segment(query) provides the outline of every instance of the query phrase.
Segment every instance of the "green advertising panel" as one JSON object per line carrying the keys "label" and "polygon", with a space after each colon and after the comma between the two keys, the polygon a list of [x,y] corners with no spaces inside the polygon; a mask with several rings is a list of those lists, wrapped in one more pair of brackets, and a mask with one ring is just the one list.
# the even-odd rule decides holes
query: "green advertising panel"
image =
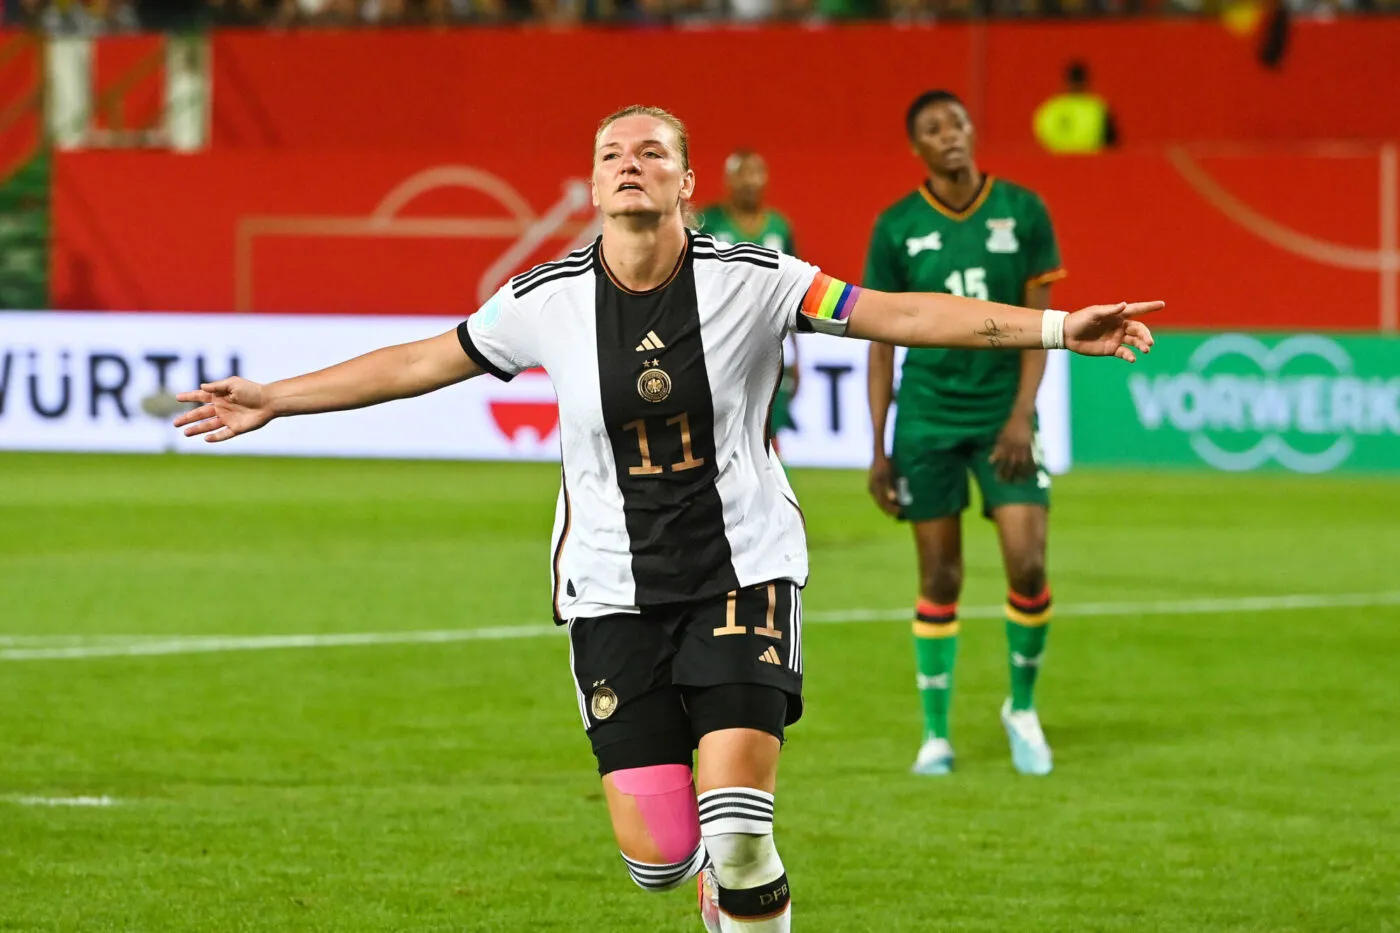
{"label": "green advertising panel", "polygon": [[1285,470],[1303,473],[1400,471],[1400,337],[1308,334],[1170,333],[1159,335],[1153,352],[1133,365],[1076,357],[1071,364],[1072,452],[1075,463],[1133,466],[1193,466],[1230,471]]}

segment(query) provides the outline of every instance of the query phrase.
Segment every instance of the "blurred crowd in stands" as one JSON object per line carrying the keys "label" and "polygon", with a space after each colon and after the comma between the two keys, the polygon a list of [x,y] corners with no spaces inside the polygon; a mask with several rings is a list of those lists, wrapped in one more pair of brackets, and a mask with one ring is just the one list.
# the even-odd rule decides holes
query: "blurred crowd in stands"
{"label": "blurred crowd in stands", "polygon": [[977,18],[1057,18],[1137,16],[1221,16],[1242,5],[1282,3],[1293,16],[1327,16],[1400,11],[1400,0],[0,0],[0,24],[38,29],[51,34],[85,34],[208,27],[340,27],[386,25],[532,22],[550,24],[601,22],[635,25],[681,25],[714,22],[885,20],[925,21]]}

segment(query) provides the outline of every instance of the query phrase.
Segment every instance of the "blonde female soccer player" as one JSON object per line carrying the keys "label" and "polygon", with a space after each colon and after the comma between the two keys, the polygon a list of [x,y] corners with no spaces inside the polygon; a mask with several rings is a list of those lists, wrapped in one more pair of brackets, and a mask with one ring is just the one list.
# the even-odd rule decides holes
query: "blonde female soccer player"
{"label": "blonde female soccer player", "polygon": [[601,238],[586,248],[517,276],[455,330],[417,342],[381,349],[320,371],[264,385],[234,377],[179,396],[198,405],[175,422],[217,443],[261,427],[276,417],[355,408],[429,392],[486,373],[508,380],[525,368],[544,366],[559,395],[563,472],[551,556],[555,620],[568,625],[578,710],[597,760],[616,837],[629,873],[646,890],[672,889],[703,870],[701,910],[709,930],[769,933],[790,930],[790,891],[773,838],[773,796],[784,729],[802,714],[801,588],[807,579],[807,551],[800,512],[767,436],[767,408],[780,376],[781,340],[792,330],[812,330],[892,343],[986,348],[1057,347],[1129,360],[1152,344],[1149,331],[1133,318],[1161,303],[1103,305],[1071,313],[1035,311],[939,295],[887,294],[860,289],[778,252],[750,244],[724,248],[686,228],[683,218],[696,185],[683,124],[657,107],[628,107],[604,119],[593,142],[592,192],[604,220]]}

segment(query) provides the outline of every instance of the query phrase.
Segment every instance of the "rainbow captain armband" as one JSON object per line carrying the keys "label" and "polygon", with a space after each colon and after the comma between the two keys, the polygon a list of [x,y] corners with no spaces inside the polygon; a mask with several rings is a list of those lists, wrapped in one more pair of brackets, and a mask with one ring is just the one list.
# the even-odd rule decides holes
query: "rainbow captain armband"
{"label": "rainbow captain armband", "polygon": [[844,336],[847,328],[849,316],[862,290],[858,287],[819,272],[816,276],[803,297],[796,322],[797,330]]}

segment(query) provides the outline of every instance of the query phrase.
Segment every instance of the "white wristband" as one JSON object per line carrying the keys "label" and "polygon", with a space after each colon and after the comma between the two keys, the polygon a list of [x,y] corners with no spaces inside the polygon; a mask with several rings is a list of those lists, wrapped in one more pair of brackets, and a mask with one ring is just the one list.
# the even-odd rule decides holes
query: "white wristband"
{"label": "white wristband", "polygon": [[1069,312],[1048,310],[1043,311],[1042,322],[1042,346],[1046,349],[1065,349],[1065,340],[1064,336],[1065,322]]}

